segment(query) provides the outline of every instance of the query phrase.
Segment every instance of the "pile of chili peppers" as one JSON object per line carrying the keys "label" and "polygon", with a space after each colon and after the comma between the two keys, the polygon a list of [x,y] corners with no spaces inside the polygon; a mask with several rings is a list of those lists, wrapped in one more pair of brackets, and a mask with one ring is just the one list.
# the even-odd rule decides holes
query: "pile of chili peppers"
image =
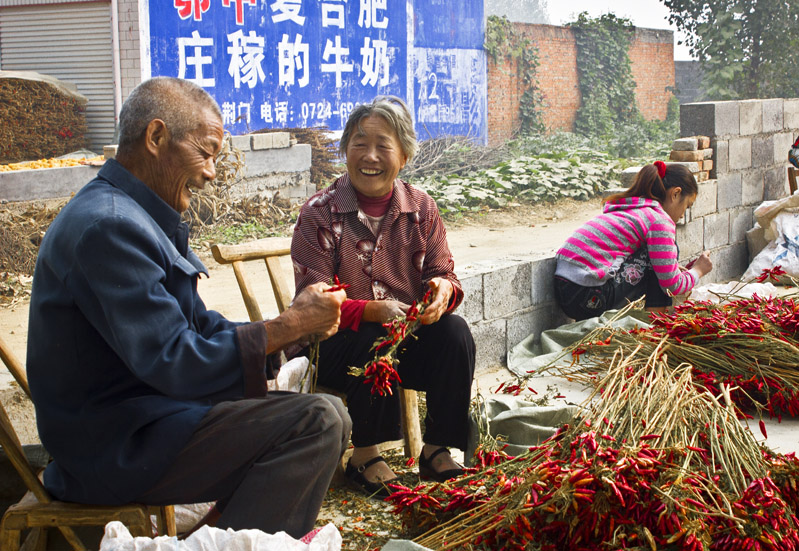
{"label": "pile of chili peppers", "polygon": [[[552,550],[595,551],[610,549],[727,550],[799,550],[799,522],[794,513],[798,505],[796,486],[799,464],[794,455],[770,457],[773,467],[771,475],[753,480],[740,498],[729,501],[730,514],[720,514],[716,506],[718,475],[711,477],[699,471],[687,475],[679,467],[690,450],[682,448],[657,449],[644,441],[632,446],[609,442],[597,431],[584,431],[569,441],[564,439],[570,428],[564,425],[552,439],[522,456],[499,459],[478,452],[476,457],[479,467],[463,478],[447,484],[421,485],[411,488],[396,486],[397,491],[387,499],[408,526],[434,530],[415,541],[432,548],[496,550]],[[473,518],[490,519],[480,525],[470,529],[469,522]]]}
{"label": "pile of chili peppers", "polygon": [[371,348],[375,351],[374,359],[361,368],[350,368],[349,373],[355,376],[364,376],[364,384],[371,384],[371,393],[381,396],[392,395],[394,383],[402,383],[395,366],[400,362],[396,357],[397,350],[405,339],[413,333],[420,323],[419,318],[431,301],[432,289],[427,291],[420,303],[414,302],[404,316],[399,316],[382,325],[387,329],[387,335],[376,340]]}

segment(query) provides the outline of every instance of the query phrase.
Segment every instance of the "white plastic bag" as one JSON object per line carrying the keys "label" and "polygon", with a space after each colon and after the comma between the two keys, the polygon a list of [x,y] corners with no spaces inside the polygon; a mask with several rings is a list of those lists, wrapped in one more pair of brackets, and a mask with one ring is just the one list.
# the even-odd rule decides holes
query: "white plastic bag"
{"label": "white plastic bag", "polygon": [[100,551],[341,551],[342,538],[335,525],[329,524],[303,538],[304,541],[296,540],[284,532],[273,534],[267,534],[259,530],[225,530],[204,526],[184,540],[179,540],[175,537],[161,536],[155,538],[139,537],[134,538],[121,522],[116,521],[106,524],[105,533],[100,545]]}
{"label": "white plastic bag", "polygon": [[776,297],[779,293],[778,289],[772,284],[768,282],[760,283],[751,283],[741,286],[740,282],[733,281],[726,283],[713,283],[694,288],[691,292],[690,296],[690,300],[699,301],[709,301],[713,303],[720,303],[719,295],[725,295],[734,291],[735,296],[742,297],[751,297],[755,294],[762,298],[771,297]]}
{"label": "white plastic bag", "polygon": [[[768,213],[770,221],[765,237],[770,240],[769,244],[755,256],[741,279],[745,281],[758,277],[764,269],[771,269],[780,265],[789,277],[799,278],[799,211],[793,208],[781,210],[775,213]],[[791,196],[795,197],[799,200],[799,196]]]}
{"label": "white plastic bag", "polygon": [[[302,356],[294,358],[283,365],[280,369],[276,380],[267,381],[269,390],[276,390],[308,393],[312,380],[311,374],[306,375],[309,364],[309,358]],[[300,387],[302,382],[302,390]]]}

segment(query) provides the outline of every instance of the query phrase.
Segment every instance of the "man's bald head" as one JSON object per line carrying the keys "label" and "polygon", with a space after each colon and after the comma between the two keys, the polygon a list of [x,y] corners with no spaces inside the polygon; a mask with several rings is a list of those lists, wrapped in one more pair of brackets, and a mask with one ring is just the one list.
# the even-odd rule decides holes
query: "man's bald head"
{"label": "man's bald head", "polygon": [[202,120],[198,113],[206,109],[221,119],[221,112],[217,103],[204,89],[189,81],[168,77],[158,77],[143,82],[133,90],[121,109],[119,120],[118,154],[125,155],[132,154],[137,144],[143,139],[147,126],[152,120],[159,119],[164,122],[172,140],[181,140],[189,133],[198,128]]}

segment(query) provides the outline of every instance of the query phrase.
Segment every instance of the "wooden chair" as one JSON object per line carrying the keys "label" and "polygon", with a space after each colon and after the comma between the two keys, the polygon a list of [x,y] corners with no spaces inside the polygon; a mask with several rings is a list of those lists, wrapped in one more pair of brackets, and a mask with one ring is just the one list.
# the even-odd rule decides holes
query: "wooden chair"
{"label": "wooden chair", "polygon": [[[290,238],[266,238],[237,245],[212,245],[212,254],[218,263],[232,265],[249,317],[251,321],[260,321],[264,319],[249,281],[244,271],[244,261],[264,260],[279,313],[285,311],[291,302],[292,296],[280,265],[280,257],[290,256]],[[405,457],[418,457],[421,451],[422,443],[416,391],[399,387]]]}
{"label": "wooden chair", "polygon": [[[150,515],[155,513],[158,520],[158,533],[176,536],[174,506],[149,507],[138,503],[120,506],[100,506],[61,502],[53,499],[43,485],[24,453],[18,437],[9,419],[5,409],[0,402],[0,445],[29,491],[18,503],[8,508],[0,522],[0,551],[19,551],[23,531],[32,530],[26,539],[26,549],[45,550],[47,540],[46,528],[58,528],[71,547],[76,551],[87,549],[72,528],[76,526],[104,526],[109,522],[117,520],[126,525],[134,536],[154,536],[151,526]],[[0,338],[0,358],[29,397],[30,393],[25,373],[22,366],[5,343]]]}
{"label": "wooden chair", "polygon": [[797,189],[797,179],[799,176],[799,169],[790,165],[788,168],[788,179],[790,192],[791,196]]}

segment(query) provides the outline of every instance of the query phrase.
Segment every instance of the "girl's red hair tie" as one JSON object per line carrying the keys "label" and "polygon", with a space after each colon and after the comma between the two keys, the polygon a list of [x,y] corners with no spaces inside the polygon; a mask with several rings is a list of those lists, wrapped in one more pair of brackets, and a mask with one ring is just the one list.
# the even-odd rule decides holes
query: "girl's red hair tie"
{"label": "girl's red hair tie", "polygon": [[654,165],[657,169],[660,178],[662,179],[665,177],[666,173],[666,164],[662,161],[656,161],[655,160]]}

